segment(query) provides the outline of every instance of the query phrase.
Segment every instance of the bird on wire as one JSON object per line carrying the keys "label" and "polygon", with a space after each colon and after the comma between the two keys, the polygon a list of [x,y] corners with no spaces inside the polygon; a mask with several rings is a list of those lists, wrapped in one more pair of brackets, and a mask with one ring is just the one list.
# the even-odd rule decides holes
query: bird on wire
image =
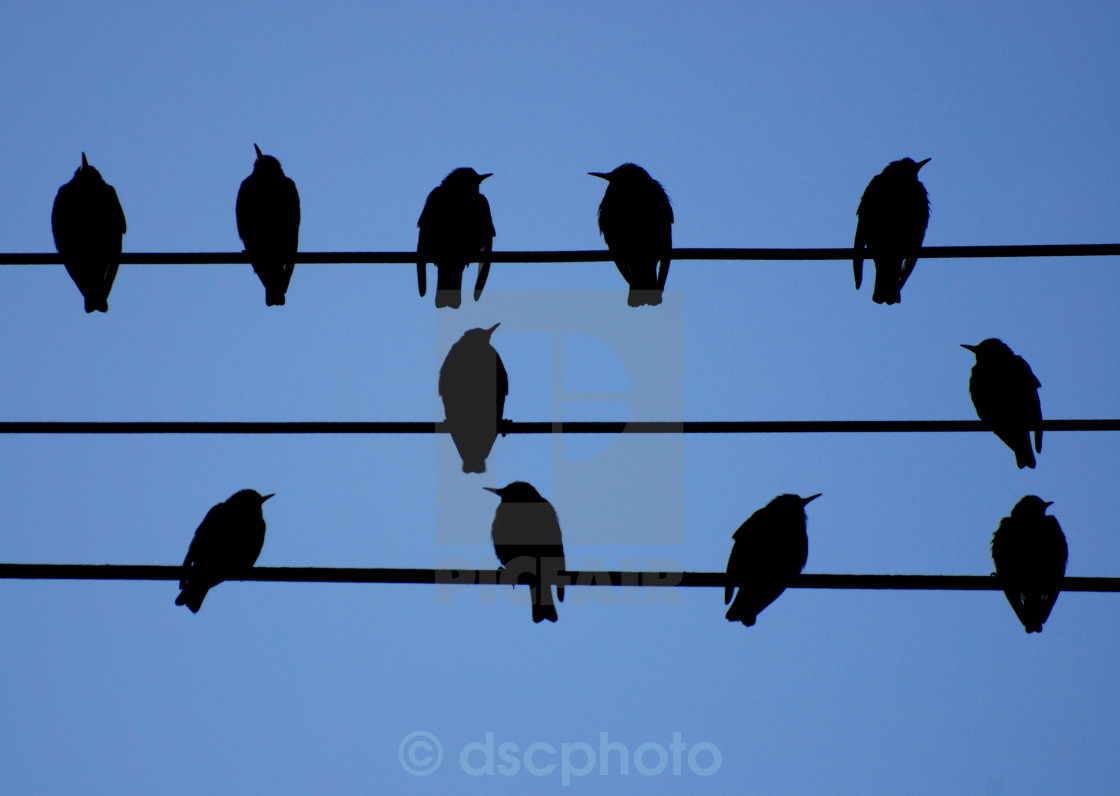
{"label": "bird on wire", "polygon": [[792,494],[779,495],[762,508],[754,512],[733,534],[733,545],[727,566],[727,584],[725,588],[725,604],[732,603],[725,617],[730,622],[740,622],[745,626],[753,626],[759,614],[782,594],[792,579],[804,569],[808,554],[805,505],[819,497],[819,493],[805,498]]}
{"label": "bird on wire", "polygon": [[81,164],[70,181],[59,188],[53,206],[51,219],[54,241],[68,273],[82,294],[86,313],[108,311],[107,299],[119,268],[123,236],[126,231],[126,220],[115,189],[104,181],[97,169],[89,165],[84,151],[81,156]]}
{"label": "bird on wire", "polygon": [[478,328],[469,330],[451,347],[440,370],[438,390],[444,405],[446,424],[461,459],[463,473],[481,473],[486,471],[485,462],[491,451],[500,425],[508,392],[508,377],[500,356],[491,344],[491,337],[499,323],[487,329]]}
{"label": "bird on wire", "polygon": [[254,565],[263,547],[266,527],[261,505],[273,496],[246,489],[234,493],[229,499],[212,507],[196,530],[183,563],[184,574],[179,584],[181,592],[175,600],[175,605],[185,605],[196,614],[210,589],[230,577],[236,577]]}
{"label": "bird on wire", "polygon": [[1034,468],[1037,464],[1031,448],[1030,433],[1034,431],[1034,451],[1041,453],[1043,436],[1041,407],[1038,392],[1041,385],[1026,361],[999,339],[989,338],[976,345],[961,344],[963,348],[975,353],[976,362],[972,369],[969,384],[971,399],[980,420],[991,425],[994,432],[1015,454],[1018,468]]}
{"label": "bird on wire", "polygon": [[918,178],[918,172],[930,159],[915,162],[908,157],[890,164],[870,181],[863,194],[857,210],[857,226],[853,248],[857,250],[853,265],[856,289],[861,287],[863,272],[863,256],[857,251],[868,247],[876,253],[874,259],[876,272],[873,294],[874,303],[896,304],[901,301],[901,290],[912,272],[917,261],[917,254],[922,245],[929,218],[929,203],[927,191]]}
{"label": "bird on wire", "polygon": [[479,261],[479,267],[474,290],[474,300],[478,301],[487,279],[490,267],[487,256],[492,249],[492,241],[495,233],[488,200],[479,190],[480,183],[492,175],[476,173],[472,168],[457,168],[448,174],[440,184],[430,192],[418,222],[417,271],[419,293],[422,298],[427,290],[426,264],[432,261],[437,271],[435,306],[457,308],[461,305],[461,288],[464,269],[472,262]]}
{"label": "bird on wire", "polygon": [[996,570],[995,575],[1002,585],[1007,598],[1027,633],[1039,632],[1049,616],[1058,597],[1068,558],[1067,541],[1056,518],[1045,513],[1052,502],[1043,502],[1038,496],[1029,495],[1022,498],[1012,510],[1010,516],[1003,518],[992,538],[991,553]]}
{"label": "bird on wire", "polygon": [[657,305],[661,303],[672,256],[672,227],[674,216],[670,200],[662,185],[651,177],[643,168],[632,163],[625,163],[608,173],[588,172],[592,176],[606,180],[608,184],[598,211],[598,226],[618,269],[629,285],[628,306]]}
{"label": "bird on wire", "polygon": [[264,287],[266,306],[284,305],[286,292],[292,276],[297,249],[300,220],[300,201],[295,182],[285,175],[279,162],[275,157],[263,154],[255,143],[256,158],[252,173],[241,183],[236,200],[236,216],[238,232],[253,268]]}
{"label": "bird on wire", "polygon": [[550,586],[556,584],[556,597],[561,602],[564,598],[564,586],[559,580],[558,572],[566,568],[560,527],[557,516],[551,504],[531,485],[522,481],[515,481],[502,488],[483,488],[501,497],[501,502],[496,511],[491,531],[495,552],[502,565],[502,583],[529,584],[534,624],[545,620],[556,622],[558,617]]}

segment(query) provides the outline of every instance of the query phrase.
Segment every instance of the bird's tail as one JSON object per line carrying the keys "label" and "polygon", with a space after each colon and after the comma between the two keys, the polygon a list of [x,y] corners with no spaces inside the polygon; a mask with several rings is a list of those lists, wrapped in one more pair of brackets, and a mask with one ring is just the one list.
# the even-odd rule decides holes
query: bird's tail
{"label": "bird's tail", "polygon": [[274,285],[266,287],[266,306],[281,306],[285,304],[285,293]]}
{"label": "bird's tail", "polygon": [[545,620],[552,622],[558,621],[558,615],[554,604],[552,601],[551,590],[548,586],[542,591],[538,585],[531,585],[530,590],[532,605],[532,615],[534,623],[539,623]]}
{"label": "bird's tail", "polygon": [[486,472],[485,461],[484,459],[469,459],[463,458],[462,471],[465,473],[482,473]]}
{"label": "bird's tail", "polygon": [[749,627],[754,625],[757,617],[753,614],[751,614],[740,607],[737,600],[727,611],[725,616],[728,621],[733,622],[740,622],[745,626]]}
{"label": "bird's tail", "polygon": [[639,289],[631,288],[628,295],[628,305],[632,307],[643,306],[655,306],[662,304],[662,291],[658,289]]}
{"label": "bird's tail", "polygon": [[437,281],[435,297],[435,307],[442,307],[459,308],[461,304],[461,291],[462,279],[466,264],[460,265],[448,265],[438,264],[437,269]]}
{"label": "bird's tail", "polygon": [[901,261],[896,259],[888,260],[879,259],[875,260],[876,268],[876,273],[873,296],[873,302],[883,304],[896,304],[901,301],[900,292],[901,287],[900,278]]}
{"label": "bird's tail", "polygon": [[187,585],[181,592],[175,600],[175,605],[186,605],[193,614],[198,612],[209,589],[200,590]]}
{"label": "bird's tail", "polygon": [[1016,462],[1019,469],[1036,467],[1036,460],[1029,443],[1029,438],[1026,445],[1020,446],[1015,449]]}

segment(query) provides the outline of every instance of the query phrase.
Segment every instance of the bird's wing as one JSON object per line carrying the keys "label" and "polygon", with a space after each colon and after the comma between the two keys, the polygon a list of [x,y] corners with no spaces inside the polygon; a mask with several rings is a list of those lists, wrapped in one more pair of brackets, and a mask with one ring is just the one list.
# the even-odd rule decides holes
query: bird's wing
{"label": "bird's wing", "polygon": [[862,283],[863,273],[863,258],[857,254],[859,250],[865,248],[865,242],[863,238],[863,220],[858,219],[853,248],[858,251],[856,255],[853,259],[853,268],[856,290],[860,289]]}
{"label": "bird's wing", "polygon": [[242,181],[237,196],[235,210],[238,234],[243,243],[248,246],[248,237],[252,236],[250,218],[252,203],[253,184],[251,176]]}
{"label": "bird's wing", "polygon": [[479,263],[479,267],[473,294],[474,301],[478,301],[487,280],[490,268],[490,263],[485,255],[490,253],[492,245],[492,241],[487,241],[483,246],[482,251],[483,257]]}
{"label": "bird's wing", "polygon": [[126,234],[127,228],[126,221],[123,210],[116,192],[112,186],[106,186],[111,199],[110,205],[112,205],[115,224],[114,229],[122,235]]}

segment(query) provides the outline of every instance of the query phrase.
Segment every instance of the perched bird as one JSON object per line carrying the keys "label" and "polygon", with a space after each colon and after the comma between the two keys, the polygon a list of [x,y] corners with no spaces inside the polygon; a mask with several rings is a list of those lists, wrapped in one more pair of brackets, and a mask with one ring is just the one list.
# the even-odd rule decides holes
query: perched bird
{"label": "perched bird", "polygon": [[[915,162],[910,157],[893,162],[871,180],[864,192],[857,210],[858,219],[854,245],[857,250],[868,247],[882,253],[874,259],[876,271],[873,299],[875,303],[897,304],[901,301],[900,291],[914,269],[929,219],[929,202],[926,190],[917,177],[918,172],[930,159]],[[853,261],[855,284],[858,290],[862,284],[863,258],[858,255]]]}
{"label": "perched bird", "polygon": [[464,473],[482,473],[498,432],[508,391],[508,376],[500,357],[489,341],[498,324],[486,329],[470,329],[451,347],[440,370],[439,379],[439,393],[442,399],[449,431],[462,460],[462,468]]}
{"label": "perched bird", "polygon": [[278,160],[272,156],[262,154],[258,146],[254,144],[256,159],[252,173],[241,183],[236,202],[236,216],[238,232],[254,270],[265,288],[266,306],[284,305],[286,292],[294,269],[294,261],[297,251],[300,220],[300,202],[295,183],[285,175]]}
{"label": "perched bird", "polygon": [[753,626],[759,613],[774,601],[784,591],[791,579],[802,571],[807,561],[808,547],[805,506],[818,497],[820,493],[804,498],[791,494],[779,495],[764,507],[754,512],[733,535],[734,542],[727,566],[728,583],[725,587],[725,604],[731,602],[736,586],[739,591],[725,616],[729,622],[739,621],[745,626]]}
{"label": "perched bird", "polygon": [[457,168],[448,174],[439,186],[430,192],[418,222],[417,269],[419,293],[424,297],[427,288],[426,265],[432,261],[437,271],[435,306],[458,308],[461,303],[461,287],[464,269],[473,261],[480,261],[474,292],[474,300],[478,301],[488,276],[490,264],[487,260],[495,233],[488,201],[479,191],[480,183],[492,175],[488,173],[479,175],[472,168]]}
{"label": "perched bird", "polygon": [[227,500],[212,507],[196,530],[183,563],[185,573],[179,584],[181,592],[175,601],[175,605],[185,605],[193,612],[197,612],[209,590],[229,577],[234,577],[254,565],[262,549],[266,528],[261,505],[273,496],[246,489],[236,492]]}
{"label": "perched bird", "polygon": [[530,588],[533,622],[538,623],[545,619],[555,623],[558,617],[549,584],[555,583],[557,600],[564,601],[564,586],[558,583],[558,572],[566,568],[560,527],[554,508],[530,484],[517,480],[500,489],[483,487],[501,498],[492,526],[492,539],[497,557],[504,568],[509,567],[516,576],[516,583],[527,583]]}
{"label": "perched bird", "polygon": [[991,550],[996,572],[1009,602],[1028,633],[1040,632],[1058,597],[1068,558],[1067,542],[1056,518],[1045,513],[1052,502],[1043,502],[1038,496],[1029,495],[1022,498],[1012,510],[1010,516],[1003,518],[992,539]]}
{"label": "perched bird", "polygon": [[1034,432],[1035,451],[1040,453],[1042,449],[1042,416],[1038,391],[1041,386],[1027,362],[998,339],[989,338],[976,345],[961,345],[976,355],[976,364],[972,367],[969,385],[971,398],[980,420],[991,425],[996,435],[1015,453],[1017,466],[1021,468],[1035,468],[1036,461],[1031,449],[1030,432]]}
{"label": "perched bird", "polygon": [[618,269],[630,286],[628,301],[629,306],[660,305],[669,269],[672,250],[672,228],[674,217],[670,200],[663,187],[642,168],[632,163],[626,163],[608,173],[588,172],[592,176],[608,180],[608,185],[598,211],[598,225]]}
{"label": "perched bird", "polygon": [[54,240],[67,271],[84,297],[86,313],[95,311],[108,312],[107,300],[118,270],[122,248],[122,238],[126,231],[126,220],[115,189],[104,181],[97,169],[88,164],[86,154],[82,153],[81,164],[70,181],[59,188],[53,207],[51,220]]}

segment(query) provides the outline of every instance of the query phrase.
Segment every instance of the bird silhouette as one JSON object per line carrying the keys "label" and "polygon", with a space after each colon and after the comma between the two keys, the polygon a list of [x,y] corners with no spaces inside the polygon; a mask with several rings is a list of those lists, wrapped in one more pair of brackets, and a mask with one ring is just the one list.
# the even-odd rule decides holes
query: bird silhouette
{"label": "bird silhouette", "polygon": [[115,189],[104,181],[97,169],[89,165],[84,151],[81,156],[81,164],[70,181],[59,188],[53,205],[51,221],[54,241],[68,273],[83,295],[86,312],[108,312],[107,300],[118,270],[122,248],[122,238],[126,231],[126,220]]}
{"label": "bird silhouette", "polygon": [[457,168],[448,174],[440,184],[430,192],[418,222],[417,269],[419,293],[424,297],[427,287],[426,264],[432,261],[437,271],[435,306],[458,308],[461,303],[461,286],[464,269],[473,261],[479,261],[479,268],[474,290],[474,300],[478,301],[488,276],[490,265],[487,259],[495,233],[488,201],[479,191],[479,185],[492,174],[479,174],[470,168]]}
{"label": "bird silhouette", "polygon": [[996,435],[1015,453],[1017,466],[1021,468],[1035,468],[1036,461],[1031,449],[1030,432],[1034,432],[1035,451],[1041,454],[1043,437],[1041,408],[1038,392],[1041,385],[1026,361],[1016,354],[999,339],[989,338],[976,345],[961,345],[976,355],[976,362],[972,369],[969,385],[971,398],[980,420],[991,425]]}
{"label": "bird silhouette", "polygon": [[670,265],[674,216],[670,200],[663,187],[641,167],[627,162],[608,173],[592,172],[588,174],[609,181],[598,211],[599,228],[618,269],[630,287],[628,298],[628,306],[660,305]]}
{"label": "bird silhouette", "polygon": [[185,605],[196,614],[209,590],[229,577],[235,577],[254,565],[262,549],[266,528],[261,505],[273,494],[261,496],[257,491],[247,489],[236,492],[227,500],[212,507],[196,530],[183,563],[185,573],[179,584],[181,592],[175,600],[175,605]]}
{"label": "bird silhouette", "polygon": [[485,473],[485,460],[489,456],[501,423],[508,389],[508,376],[500,357],[489,341],[498,324],[486,329],[477,328],[469,330],[451,347],[440,370],[439,379],[439,393],[442,399],[449,432],[462,460],[462,468],[465,473]]}
{"label": "bird silhouette", "polygon": [[285,175],[279,162],[275,157],[263,154],[255,143],[256,160],[252,172],[240,185],[236,202],[236,216],[238,232],[254,270],[265,288],[266,306],[284,305],[286,294],[294,268],[294,261],[297,251],[300,220],[300,202],[295,183]]}
{"label": "bird silhouette", "polygon": [[1068,560],[1068,549],[1066,539],[1056,518],[1045,513],[1052,502],[1043,502],[1038,496],[1029,495],[1022,498],[1012,510],[1010,516],[1003,518],[992,538],[991,551],[997,577],[1009,602],[1028,633],[1041,632],[1058,596]]}
{"label": "bird silhouette", "polygon": [[497,556],[504,569],[514,577],[514,583],[527,583],[530,588],[533,622],[538,623],[544,620],[556,622],[558,618],[551,591],[551,584],[555,583],[557,600],[564,601],[564,586],[558,582],[558,572],[565,569],[564,553],[559,522],[553,507],[532,485],[522,481],[515,481],[500,489],[483,487],[501,498],[492,526],[492,539]]}
{"label": "bird silhouette", "polygon": [[764,507],[754,512],[733,535],[734,542],[727,566],[727,584],[725,588],[725,604],[730,602],[737,586],[738,592],[726,615],[727,620],[753,627],[759,614],[783,592],[792,578],[802,571],[807,561],[808,547],[805,506],[818,497],[820,493],[804,498],[791,494],[779,495]]}
{"label": "bird silhouette", "polygon": [[[917,177],[918,172],[930,159],[915,162],[910,157],[893,162],[871,180],[864,192],[857,210],[858,219],[854,245],[856,251],[868,247],[880,254],[874,258],[876,273],[873,295],[874,303],[896,304],[901,301],[900,291],[914,269],[929,219],[929,203],[927,191]],[[853,264],[856,289],[861,287],[864,260],[858,252]]]}

